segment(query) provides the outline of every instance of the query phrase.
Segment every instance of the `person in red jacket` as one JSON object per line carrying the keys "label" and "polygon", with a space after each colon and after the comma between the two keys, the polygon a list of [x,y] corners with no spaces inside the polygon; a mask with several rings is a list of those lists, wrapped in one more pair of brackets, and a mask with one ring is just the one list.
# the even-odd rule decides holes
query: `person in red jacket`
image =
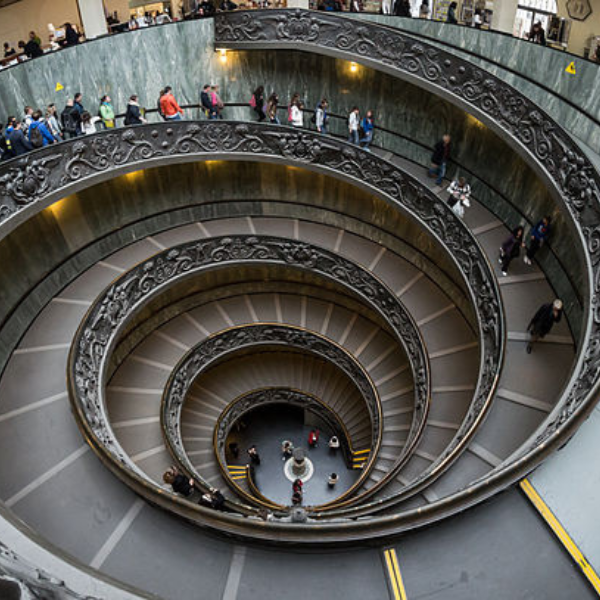
{"label": "person in red jacket", "polygon": [[309,447],[313,448],[317,446],[318,441],[319,437],[319,430],[317,429],[313,429],[309,434],[308,439],[308,443]]}
{"label": "person in red jacket", "polygon": [[168,86],[164,89],[164,93],[160,99],[160,103],[161,113],[166,120],[181,120],[184,112],[178,104],[172,93],[172,88]]}

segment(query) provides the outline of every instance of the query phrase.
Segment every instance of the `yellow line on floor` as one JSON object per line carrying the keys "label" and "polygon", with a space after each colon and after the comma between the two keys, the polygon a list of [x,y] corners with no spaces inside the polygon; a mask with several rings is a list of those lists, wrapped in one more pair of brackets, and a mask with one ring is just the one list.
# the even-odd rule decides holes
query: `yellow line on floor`
{"label": "yellow line on floor", "polygon": [[589,581],[596,592],[600,595],[600,578],[589,563],[572,539],[532,485],[527,478],[519,482],[519,484],[522,490],[555,534]]}
{"label": "yellow line on floor", "polygon": [[355,456],[361,454],[367,453],[370,452],[370,449],[362,449],[364,450],[355,451],[354,454]]}
{"label": "yellow line on floor", "polygon": [[407,600],[406,594],[395,549],[389,548],[384,551],[384,555],[392,590],[394,596],[394,600]]}
{"label": "yellow line on floor", "polygon": [[228,469],[231,471],[244,471],[248,468],[245,466],[228,466]]}
{"label": "yellow line on floor", "polygon": [[247,476],[245,475],[241,476],[234,476],[230,478],[233,480],[247,479],[246,478]]}

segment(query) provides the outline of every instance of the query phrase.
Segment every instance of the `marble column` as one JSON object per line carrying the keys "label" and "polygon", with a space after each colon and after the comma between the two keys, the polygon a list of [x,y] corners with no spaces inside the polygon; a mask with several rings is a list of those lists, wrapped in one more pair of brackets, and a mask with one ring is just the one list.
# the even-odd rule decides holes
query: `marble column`
{"label": "marble column", "polygon": [[493,30],[504,32],[512,35],[517,10],[518,0],[495,0],[493,5],[492,26]]}
{"label": "marble column", "polygon": [[104,5],[102,0],[77,0],[82,23],[86,39],[91,39],[108,34]]}

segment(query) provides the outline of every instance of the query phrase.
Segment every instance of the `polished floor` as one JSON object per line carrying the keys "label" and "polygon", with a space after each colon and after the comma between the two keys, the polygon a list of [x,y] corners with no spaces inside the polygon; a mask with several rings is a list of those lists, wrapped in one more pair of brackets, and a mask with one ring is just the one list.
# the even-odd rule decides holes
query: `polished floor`
{"label": "polished floor", "polygon": [[[261,493],[269,499],[279,504],[291,505],[292,483],[285,475],[284,468],[286,461],[282,460],[281,443],[285,440],[291,441],[295,447],[304,449],[314,468],[313,476],[303,485],[303,505],[317,505],[332,501],[349,488],[358,478],[360,471],[348,469],[345,464],[341,452],[331,452],[327,444],[330,433],[321,426],[319,442],[315,448],[309,448],[307,442],[312,426],[304,423],[303,411],[280,405],[276,405],[268,408],[254,411],[244,419],[245,428],[232,436],[232,441],[236,441],[242,450],[237,465],[247,462],[244,450],[255,443],[262,461],[255,469],[255,481]],[[327,482],[330,473],[338,473],[339,481],[333,489],[329,487]]]}

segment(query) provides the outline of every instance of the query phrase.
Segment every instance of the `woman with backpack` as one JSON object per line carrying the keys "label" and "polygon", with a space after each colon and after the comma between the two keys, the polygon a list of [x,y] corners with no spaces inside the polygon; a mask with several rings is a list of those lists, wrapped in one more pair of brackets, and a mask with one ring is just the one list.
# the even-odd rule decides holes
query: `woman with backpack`
{"label": "woman with backpack", "polygon": [[249,103],[253,110],[257,113],[258,117],[258,122],[263,122],[266,118],[265,109],[264,86],[260,85],[253,93]]}

